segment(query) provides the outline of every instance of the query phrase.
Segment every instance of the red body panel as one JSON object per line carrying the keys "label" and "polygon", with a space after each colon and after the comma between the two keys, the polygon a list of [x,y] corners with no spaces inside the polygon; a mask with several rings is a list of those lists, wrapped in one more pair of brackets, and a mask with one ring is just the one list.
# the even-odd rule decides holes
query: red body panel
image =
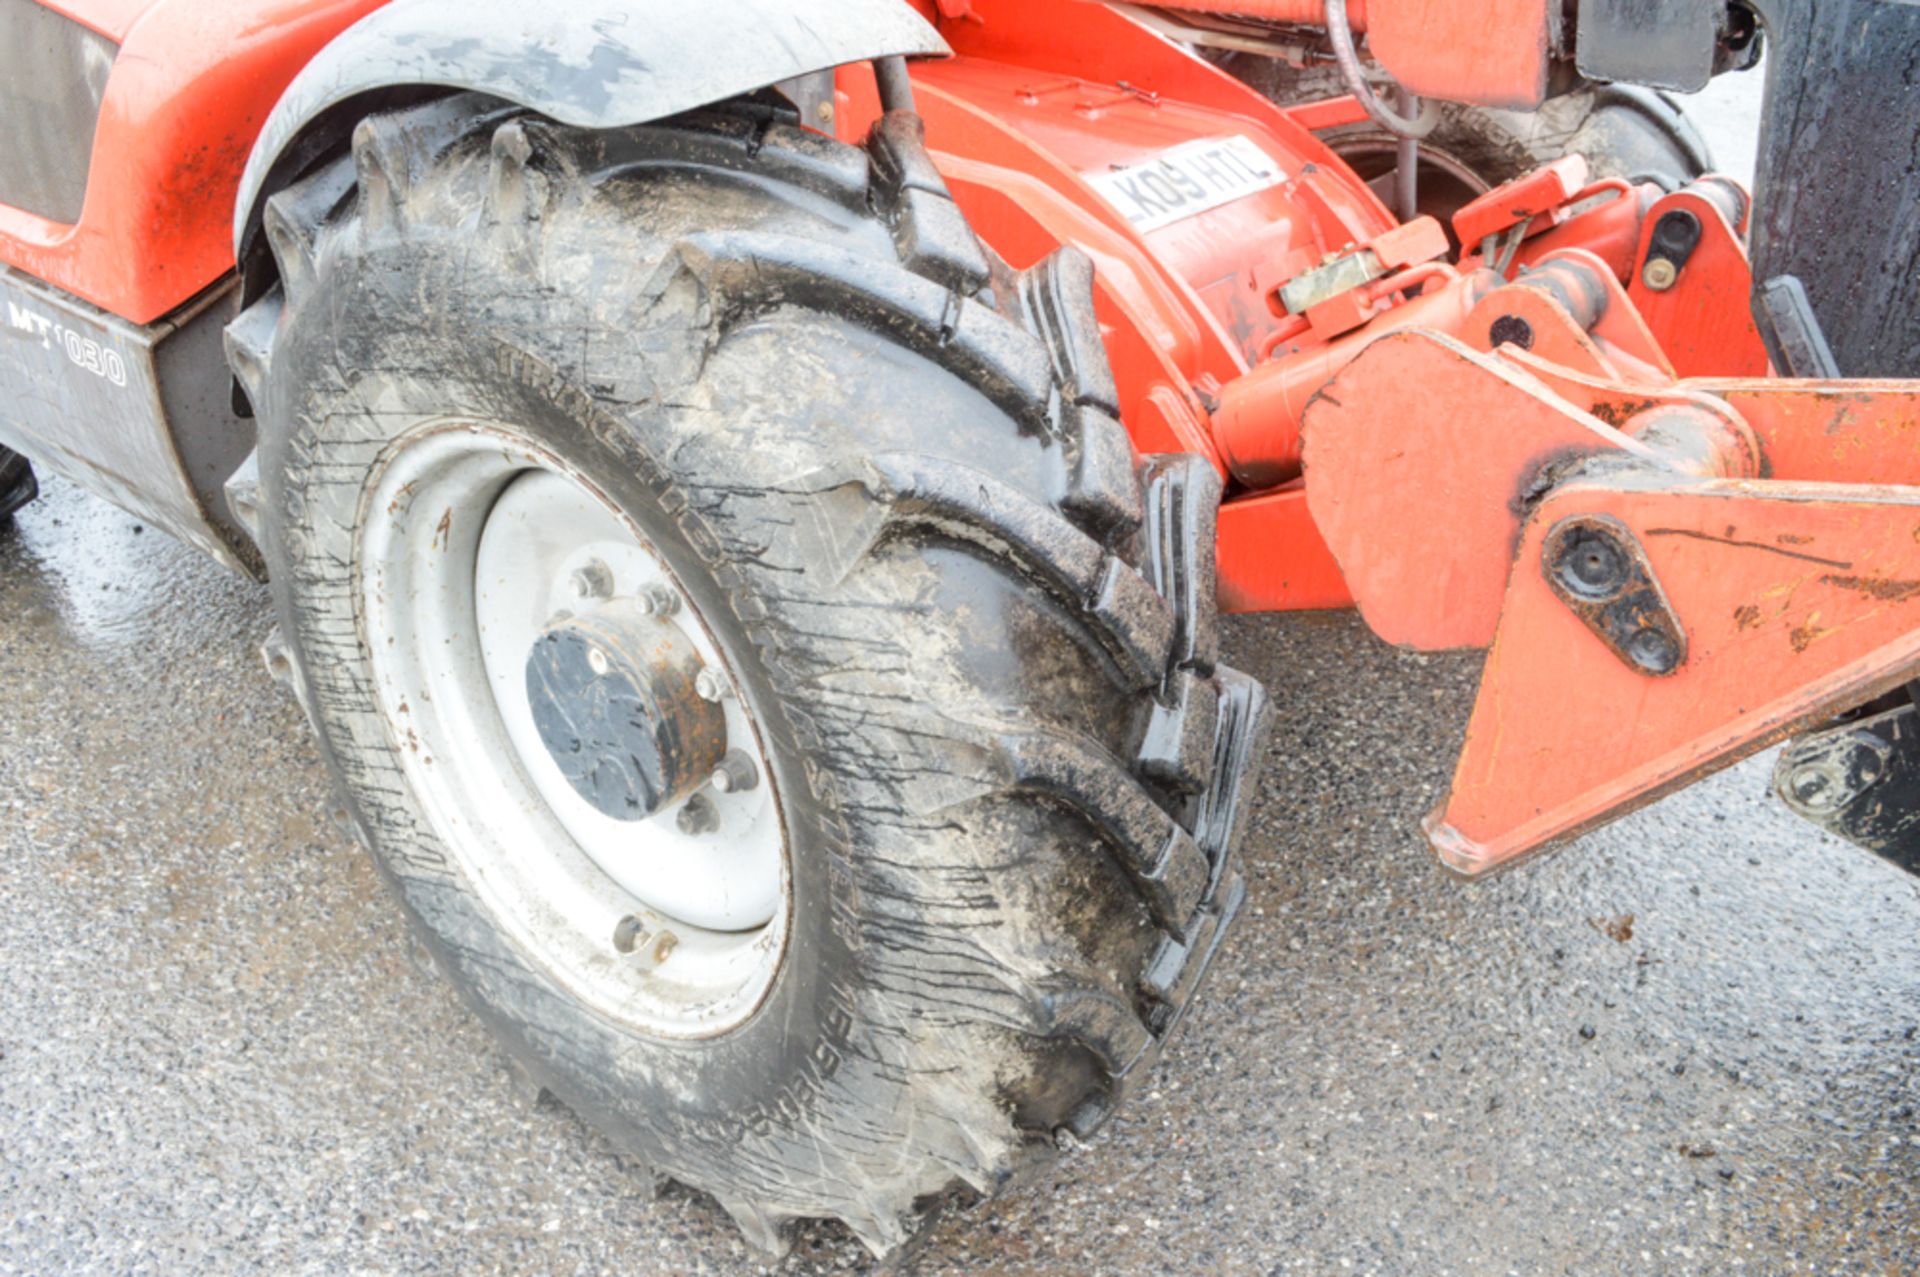
{"label": "red body panel", "polygon": [[1545,100],[1549,74],[1550,0],[1420,0],[1394,0],[1373,6],[1368,31],[1368,50],[1406,87],[1417,94],[1519,109],[1533,108]]}
{"label": "red body panel", "polygon": [[[1117,12],[1077,0],[972,0],[967,17],[946,19],[931,3],[916,6],[939,25],[957,57],[915,65],[917,98],[937,164],[981,236],[1015,267],[1026,267],[1065,244],[1075,244],[1096,260],[1100,310],[1121,391],[1122,414],[1142,451],[1194,451],[1220,462],[1207,423],[1206,388],[1244,375],[1283,324],[1274,290],[1333,250],[1383,234],[1396,224],[1378,198],[1307,129],[1260,94]],[[1239,136],[1253,140],[1287,177],[1281,184],[1143,233],[1089,183],[1086,176],[1146,162],[1184,143]],[[878,111],[871,78],[862,68],[842,75],[841,136],[857,140]]]}
{"label": "red body panel", "polygon": [[92,174],[81,221],[69,227],[0,204],[0,261],[135,323],[150,323],[183,304],[232,269],[232,210],[240,177],[256,135],[285,87],[320,47],[383,0],[265,0],[256,4],[202,0],[65,0],[54,8],[121,42],[94,142]]}

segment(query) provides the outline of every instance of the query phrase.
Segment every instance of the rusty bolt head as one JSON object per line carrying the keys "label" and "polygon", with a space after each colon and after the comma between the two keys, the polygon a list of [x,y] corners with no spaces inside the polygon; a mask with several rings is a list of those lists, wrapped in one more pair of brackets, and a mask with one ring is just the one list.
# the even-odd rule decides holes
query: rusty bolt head
{"label": "rusty bolt head", "polygon": [[645,588],[637,595],[637,602],[643,614],[664,618],[677,614],[681,610],[682,602],[678,593],[668,586],[656,584]]}
{"label": "rusty bolt head", "polygon": [[757,769],[752,758],[745,751],[731,750],[713,772],[710,782],[713,789],[724,794],[744,792],[755,787],[759,780]]}
{"label": "rusty bolt head", "polygon": [[1653,291],[1665,291],[1671,289],[1677,281],[1678,269],[1674,262],[1663,256],[1650,258],[1644,269],[1642,279],[1646,286]]}

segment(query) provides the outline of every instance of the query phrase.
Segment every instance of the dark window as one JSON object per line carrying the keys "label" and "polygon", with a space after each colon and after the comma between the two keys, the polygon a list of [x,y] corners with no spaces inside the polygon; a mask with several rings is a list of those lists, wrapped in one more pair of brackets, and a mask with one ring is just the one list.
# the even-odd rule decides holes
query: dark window
{"label": "dark window", "polygon": [[32,0],[0,0],[0,202],[57,222],[78,222],[86,194],[94,137],[108,78],[117,47],[113,42]]}

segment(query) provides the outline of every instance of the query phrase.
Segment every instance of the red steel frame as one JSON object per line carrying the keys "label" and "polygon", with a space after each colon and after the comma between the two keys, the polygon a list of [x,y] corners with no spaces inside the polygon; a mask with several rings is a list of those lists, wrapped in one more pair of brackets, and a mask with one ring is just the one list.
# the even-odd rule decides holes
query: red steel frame
{"label": "red steel frame", "polygon": [[[915,89],[936,162],[984,239],[1017,268],[1071,244],[1098,266],[1098,305],[1128,427],[1142,452],[1197,452],[1235,482],[1220,516],[1220,593],[1229,610],[1358,606],[1378,634],[1415,648],[1490,647],[1485,676],[1452,792],[1429,826],[1444,859],[1464,873],[1499,867],[1909,676],[1920,659],[1920,395],[1907,383],[1815,383],[1774,380],[1746,304],[1752,280],[1722,186],[1668,193],[1619,181],[1591,184],[1573,160],[1494,193],[1455,218],[1467,257],[1449,264],[1437,223],[1402,226],[1310,130],[1357,118],[1350,100],[1282,109],[1118,11],[1083,0],[906,0],[941,27],[957,56],[915,67]],[[328,39],[382,0],[58,0],[54,7],[123,44],[106,97],[84,215],[70,228],[0,206],[0,260],[138,324],[160,319],[229,272],[234,189],[258,128],[286,83]],[[1523,106],[1544,93],[1547,0],[1376,0],[1364,10],[1376,53],[1416,90]],[[1245,137],[1279,169],[1279,181],[1190,217],[1142,231],[1100,194],[1091,177],[1150,162],[1177,145]],[[1672,668],[1636,667],[1607,607],[1570,605],[1553,560],[1571,527],[1612,528],[1640,566],[1633,623],[1656,627],[1682,650]],[[1380,277],[1327,292],[1296,316],[1279,303],[1278,289],[1326,263],[1372,252]],[[1646,275],[1652,225],[1675,208],[1694,214],[1703,238],[1675,279]],[[839,73],[837,132],[858,140],[880,110],[870,68]],[[1273,0],[1312,19],[1312,0]]]}
{"label": "red steel frame", "polygon": [[[1057,0],[943,0],[935,16],[961,56],[918,77],[931,145],[983,235],[1018,266],[1065,242],[1085,247],[1100,265],[1102,312],[1138,445],[1196,451],[1261,490],[1231,493],[1219,519],[1221,602],[1234,611],[1358,605],[1381,637],[1419,648],[1490,647],[1482,688],[1450,794],[1428,826],[1446,864],[1470,875],[1506,865],[1908,678],[1920,664],[1920,487],[1919,390],[1906,384],[1776,381],[1746,304],[1753,283],[1723,183],[1669,193],[1616,181],[1589,184],[1577,159],[1489,195],[1455,219],[1470,256],[1454,270],[1421,265],[1293,316],[1259,302],[1326,252],[1385,244],[1395,225],[1372,200],[1333,201],[1307,180],[1241,208],[1257,221],[1195,218],[1190,233],[1135,232],[1087,188],[1082,175],[1197,131],[1244,128],[1277,155],[1321,167],[1304,130],[1353,119],[1351,103],[1314,104],[1290,119],[1109,11]],[[1416,88],[1444,96],[1513,103],[1537,93],[1526,59],[1473,59],[1489,31],[1531,56],[1545,43],[1525,36],[1545,5],[1519,0],[1497,12],[1439,0],[1369,5],[1376,52]],[[1599,519],[1642,561],[1661,615],[1636,618],[1684,644],[1675,669],[1636,667],[1599,619],[1605,607],[1575,608],[1554,585],[1556,536]],[[1646,277],[1654,222],[1674,209],[1694,214],[1703,236],[1675,281]],[[1406,20],[1423,33],[1418,56],[1380,36]],[[870,119],[873,102],[849,76],[851,130]],[[1512,250],[1506,276],[1489,273],[1482,247]],[[1271,238],[1278,219],[1293,221],[1290,259]],[[1237,270],[1237,296],[1221,297],[1223,271]]]}

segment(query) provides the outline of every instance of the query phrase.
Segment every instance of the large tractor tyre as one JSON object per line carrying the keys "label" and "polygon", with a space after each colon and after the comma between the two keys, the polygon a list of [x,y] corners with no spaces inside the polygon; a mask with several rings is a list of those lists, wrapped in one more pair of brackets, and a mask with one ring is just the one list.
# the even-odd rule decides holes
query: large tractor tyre
{"label": "large tractor tyre", "polygon": [[26,457],[0,446],[0,528],[7,527],[15,513],[35,499],[38,494],[37,479]]}
{"label": "large tractor tyre", "polygon": [[[1436,103],[1440,122],[1421,143],[1418,190],[1420,211],[1448,223],[1451,213],[1488,190],[1574,151],[1586,157],[1594,176],[1652,180],[1674,189],[1712,170],[1712,158],[1706,142],[1676,102],[1660,92],[1631,86],[1591,85],[1548,101],[1536,111],[1525,112],[1453,103]],[[1282,105],[1345,93],[1337,71],[1330,67],[1296,68],[1272,58],[1236,53],[1217,57],[1223,67]],[[1391,202],[1392,175],[1397,165],[1396,137],[1369,120],[1319,131],[1318,136]]]}
{"label": "large tractor tyre", "polygon": [[1086,1136],[1143,1077],[1186,1008],[1244,892],[1227,859],[1264,705],[1258,685],[1216,662],[1213,546],[1219,478],[1200,458],[1134,457],[1092,312],[1090,262],[1067,250],[1018,275],[985,255],[926,157],[916,116],[888,116],[863,150],[820,137],[759,100],[618,132],[580,132],[470,95],[365,120],[347,156],[272,198],[264,222],[281,280],[229,330],[229,354],[262,423],[263,539],[285,635],[275,656],[311,714],[348,812],[441,966],[527,1072],[645,1165],[714,1196],[756,1244],[776,1248],[794,1218],[842,1219],[875,1253],[895,1252],[950,1189],[992,1194],[1047,1157],[1064,1132]]}

